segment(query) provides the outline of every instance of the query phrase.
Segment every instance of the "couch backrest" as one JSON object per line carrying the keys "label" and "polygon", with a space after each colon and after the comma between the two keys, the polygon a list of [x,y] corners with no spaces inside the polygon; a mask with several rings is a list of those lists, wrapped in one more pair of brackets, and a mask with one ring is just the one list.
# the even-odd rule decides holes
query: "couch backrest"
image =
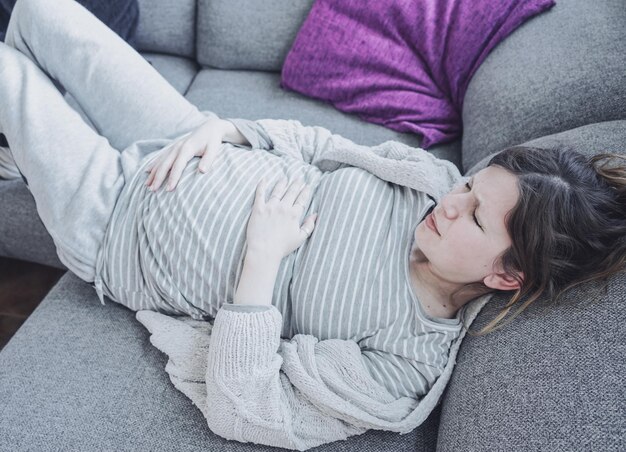
{"label": "couch backrest", "polygon": [[532,139],[603,121],[626,119],[626,3],[622,0],[591,2],[587,0],[557,1],[554,7],[524,23],[492,51],[478,69],[469,83],[463,106],[463,170],[467,171],[485,156]]}
{"label": "couch backrest", "polygon": [[136,35],[136,46],[139,51],[157,52],[195,58],[201,65],[224,69],[242,69],[272,71],[279,71],[300,27],[308,15],[314,0],[139,0],[140,17]]}
{"label": "couch backrest", "polygon": [[135,39],[137,49],[141,51],[166,53],[194,58],[196,54],[195,48],[196,0],[138,0],[140,14]]}
{"label": "couch backrest", "polygon": [[279,71],[297,33],[313,4],[313,0],[198,0],[197,49],[197,60],[202,65],[225,69],[247,69],[271,71]]}

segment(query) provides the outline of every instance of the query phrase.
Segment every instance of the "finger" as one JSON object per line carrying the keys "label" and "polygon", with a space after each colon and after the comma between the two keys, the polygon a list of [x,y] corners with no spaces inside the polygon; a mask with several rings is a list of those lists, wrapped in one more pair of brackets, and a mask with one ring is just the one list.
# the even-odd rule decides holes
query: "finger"
{"label": "finger", "polygon": [[265,205],[265,192],[267,181],[266,183],[265,177],[262,177],[259,182],[256,189],[255,196],[254,205],[258,206],[260,207]]}
{"label": "finger", "polygon": [[156,173],[155,178],[151,185],[152,191],[157,191],[160,187],[165,179],[170,170],[175,160],[178,156],[178,148],[169,153],[162,163]]}
{"label": "finger", "polygon": [[153,181],[157,171],[160,166],[160,160],[155,163],[155,164],[152,168],[147,180],[146,181],[146,186],[150,186],[151,185]]}
{"label": "finger", "polygon": [[220,149],[219,147],[221,143],[207,143],[203,154],[198,165],[198,172],[204,173],[208,171],[211,167],[214,161],[217,157],[219,153]]}
{"label": "finger", "polygon": [[287,188],[288,183],[287,178],[283,176],[277,182],[274,187],[270,196],[270,200],[271,200],[276,197],[276,201],[279,202],[283,197]]}
{"label": "finger", "polygon": [[302,177],[298,177],[290,184],[282,200],[288,203],[288,205],[293,205],[296,198],[302,189],[304,184]]}
{"label": "finger", "polygon": [[148,176],[146,180],[145,185],[148,186],[150,185],[154,177],[154,175],[156,171],[154,168],[152,168],[149,175]]}
{"label": "finger", "polygon": [[166,188],[167,192],[173,190],[177,184],[184,170],[193,156],[188,147],[183,146],[171,169]]}
{"label": "finger", "polygon": [[145,185],[148,186],[151,184],[154,178],[156,172],[163,158],[163,155],[160,155],[155,158],[153,162],[150,163],[150,173],[147,179],[146,180]]}
{"label": "finger", "polygon": [[162,151],[155,151],[154,153],[156,154],[152,160],[151,162],[146,165],[146,173],[147,173],[151,172],[154,167],[159,161],[163,153],[163,149],[160,150]]}
{"label": "finger", "polygon": [[305,238],[309,237],[312,233],[314,229],[318,214],[316,213],[307,217],[304,222],[300,229],[304,238]]}

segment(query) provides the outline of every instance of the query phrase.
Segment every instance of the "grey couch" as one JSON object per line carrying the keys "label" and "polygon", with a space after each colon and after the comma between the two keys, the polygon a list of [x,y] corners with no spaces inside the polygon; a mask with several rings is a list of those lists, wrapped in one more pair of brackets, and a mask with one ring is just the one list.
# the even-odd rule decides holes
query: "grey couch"
{"label": "grey couch", "polygon": [[[481,337],[465,336],[453,375],[440,404],[425,423],[407,435],[376,431],[320,447],[316,450],[372,451],[543,450],[626,450],[626,329],[621,318],[626,302],[626,276],[612,277],[605,292],[598,292],[599,284],[580,286],[558,305],[542,299],[503,330]],[[111,302],[101,306],[92,287],[68,271],[0,353],[0,450],[221,450],[275,450],[268,447],[227,441],[212,433],[193,404],[171,384],[164,369],[166,358],[148,341],[148,333],[129,310]],[[438,157],[452,160],[465,175],[482,168],[490,156],[509,145],[526,143],[541,147],[568,146],[589,155],[601,151],[626,152],[626,6],[623,0],[558,0],[555,8],[525,23],[491,53],[470,82],[463,110],[464,132],[462,139],[430,150]],[[309,0],[141,0],[138,44],[142,55],[175,87],[202,110],[211,110],[223,117],[300,119],[306,125],[321,125],[362,144],[373,145],[392,138],[419,147],[419,138],[364,122],[324,104],[278,88],[282,62],[313,1]],[[0,255],[65,268],[56,257],[54,245],[37,216],[34,201],[22,180],[0,181]],[[476,331],[496,315],[508,299],[496,296],[481,312],[471,329]]]}

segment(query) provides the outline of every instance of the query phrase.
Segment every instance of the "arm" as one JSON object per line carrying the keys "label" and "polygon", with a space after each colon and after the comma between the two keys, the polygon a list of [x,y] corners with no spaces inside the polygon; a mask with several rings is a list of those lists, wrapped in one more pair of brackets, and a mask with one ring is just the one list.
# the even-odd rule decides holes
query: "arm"
{"label": "arm", "polygon": [[326,128],[318,126],[305,126],[298,120],[263,119],[255,121],[244,119],[230,118],[225,120],[230,122],[236,129],[250,144],[251,148],[268,150],[279,156],[287,156],[301,160],[317,167],[324,171],[333,171],[341,167],[341,162],[332,160],[333,150],[337,148],[358,149],[360,153],[373,152],[378,152],[373,148],[359,145],[340,135],[334,134]]}
{"label": "arm", "polygon": [[[217,314],[210,335],[205,337],[181,321],[155,312],[141,311],[136,316],[152,334],[150,341],[170,357],[166,369],[174,385],[191,399],[202,412],[210,429],[215,433],[227,439],[302,450],[364,433],[367,429],[378,429],[406,433],[418,426],[434,406],[431,400],[422,411],[417,410],[421,395],[428,391],[427,387],[410,396],[397,395],[371,376],[379,372],[390,375],[397,371],[410,372],[413,380],[419,382],[426,379],[417,371],[419,363],[375,350],[361,350],[356,341],[335,339],[320,341],[313,336],[298,334],[289,340],[281,339],[282,315],[262,293],[274,285],[275,277],[272,270],[261,277],[263,267],[251,257],[244,262],[246,270],[239,282],[236,298],[243,303],[224,304]],[[247,289],[266,288],[258,291],[259,298],[247,298]]]}
{"label": "arm", "polygon": [[302,450],[365,432],[369,428],[386,428],[402,432],[402,420],[415,406],[418,400],[408,397],[395,397],[371,377],[366,365],[381,365],[380,354],[373,353],[365,360],[359,347],[354,341],[330,340],[320,342],[312,336],[298,335],[291,341],[281,341],[282,316],[271,301],[279,260],[249,252],[246,257],[234,304],[225,304],[216,316],[208,354],[206,374],[207,405],[213,409],[206,409],[205,417],[212,431],[228,439]]}
{"label": "arm", "polygon": [[248,250],[245,255],[244,262],[240,279],[234,298],[233,303],[239,305],[271,305],[271,301],[273,293],[275,282],[280,265],[280,260],[271,258],[258,252]]}
{"label": "arm", "polygon": [[252,148],[266,150],[280,156],[285,156],[301,160],[315,166],[323,172],[330,172],[346,167],[358,167],[371,173],[383,180],[426,192],[438,201],[462,178],[459,169],[450,161],[438,158],[430,152],[395,141],[387,141],[374,146],[363,146],[319,126],[305,126],[296,120],[284,120],[264,119],[253,121],[242,119],[227,119],[250,144]]}
{"label": "arm", "polygon": [[296,335],[291,341],[281,341],[279,336],[283,317],[273,305],[265,306],[265,310],[242,312],[240,306],[226,304],[216,315],[208,353],[206,378],[207,410],[206,417],[208,425],[212,431],[227,439],[302,450],[364,433],[369,428],[406,432],[415,427],[408,417],[418,404],[417,398],[395,397],[371,377],[363,362],[359,347],[354,341],[342,340],[320,341],[309,335]]}

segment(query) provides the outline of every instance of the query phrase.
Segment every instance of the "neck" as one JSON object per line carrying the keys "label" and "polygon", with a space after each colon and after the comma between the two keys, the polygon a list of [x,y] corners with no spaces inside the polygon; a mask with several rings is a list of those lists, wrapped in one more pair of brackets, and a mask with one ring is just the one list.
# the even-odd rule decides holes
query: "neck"
{"label": "neck", "polygon": [[454,318],[459,310],[466,304],[478,297],[491,291],[483,289],[449,281],[435,274],[432,270],[430,263],[423,253],[419,249],[415,249],[410,257],[410,279],[414,290],[421,304],[426,312],[435,317],[444,318]]}

